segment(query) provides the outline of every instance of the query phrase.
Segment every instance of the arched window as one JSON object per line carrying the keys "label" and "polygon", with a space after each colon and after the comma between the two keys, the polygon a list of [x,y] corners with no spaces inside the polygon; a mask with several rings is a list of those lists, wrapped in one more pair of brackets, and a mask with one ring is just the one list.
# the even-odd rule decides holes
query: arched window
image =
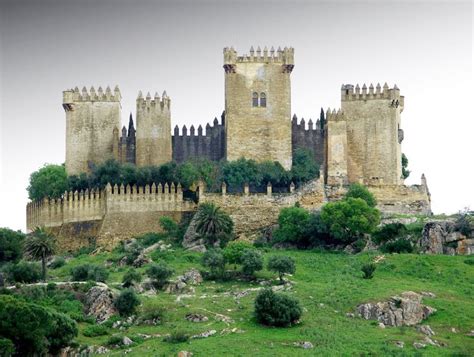
{"label": "arched window", "polygon": [[260,107],[266,107],[266,95],[263,91],[261,94],[260,92]]}
{"label": "arched window", "polygon": [[258,93],[256,92],[254,92],[252,96],[252,106],[254,107],[258,107]]}

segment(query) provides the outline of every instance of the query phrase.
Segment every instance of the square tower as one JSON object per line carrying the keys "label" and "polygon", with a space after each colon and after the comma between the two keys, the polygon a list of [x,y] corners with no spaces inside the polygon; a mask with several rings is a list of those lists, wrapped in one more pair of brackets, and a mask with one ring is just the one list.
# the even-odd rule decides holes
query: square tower
{"label": "square tower", "polygon": [[294,48],[287,48],[268,51],[266,47],[262,52],[259,46],[256,51],[251,47],[249,55],[238,56],[236,51],[232,48],[224,48],[225,90],[226,134],[226,157],[228,161],[236,160],[242,157],[259,161],[278,161],[286,169],[290,169],[292,164],[291,131],[291,92],[290,77],[294,64]]}

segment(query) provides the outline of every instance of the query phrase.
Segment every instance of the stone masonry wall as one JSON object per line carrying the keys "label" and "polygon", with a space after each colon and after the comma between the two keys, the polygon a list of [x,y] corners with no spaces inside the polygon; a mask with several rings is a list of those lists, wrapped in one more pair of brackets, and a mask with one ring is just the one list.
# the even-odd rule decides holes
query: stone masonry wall
{"label": "stone masonry wall", "polygon": [[306,130],[306,123],[303,117],[299,123],[295,114],[292,120],[291,130],[292,132],[292,154],[294,155],[295,151],[299,148],[309,149],[313,154],[318,165],[323,165],[324,161],[324,154],[325,140],[324,129],[321,128],[321,124],[319,119],[316,121],[315,126],[310,118],[308,122],[308,127]]}

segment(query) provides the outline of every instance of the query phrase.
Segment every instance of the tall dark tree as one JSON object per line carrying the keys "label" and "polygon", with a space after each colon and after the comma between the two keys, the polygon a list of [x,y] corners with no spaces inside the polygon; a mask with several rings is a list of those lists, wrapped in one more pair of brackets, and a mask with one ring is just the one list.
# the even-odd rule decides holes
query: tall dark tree
{"label": "tall dark tree", "polygon": [[211,246],[218,241],[225,242],[230,239],[233,229],[234,224],[229,215],[228,215],[217,206],[212,203],[202,203],[200,206],[196,214],[196,232],[206,240]]}
{"label": "tall dark tree", "polygon": [[34,231],[30,236],[26,238],[24,246],[24,252],[26,257],[32,260],[36,261],[41,260],[42,266],[42,279],[45,283],[46,279],[46,260],[50,257],[55,254],[56,250],[56,242],[54,236],[52,235],[43,228],[37,227]]}

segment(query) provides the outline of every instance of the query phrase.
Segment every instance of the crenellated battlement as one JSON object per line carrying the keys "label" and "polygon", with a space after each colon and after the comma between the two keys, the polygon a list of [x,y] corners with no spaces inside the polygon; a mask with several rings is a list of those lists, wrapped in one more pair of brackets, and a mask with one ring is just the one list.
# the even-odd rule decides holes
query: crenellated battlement
{"label": "crenellated battlement", "polygon": [[344,113],[341,109],[338,109],[336,112],[336,109],[332,109],[328,108],[326,112],[326,118],[328,122],[331,121],[341,121],[346,120]]}
{"label": "crenellated battlement", "polygon": [[120,102],[122,97],[118,86],[115,87],[113,92],[109,86],[106,87],[105,92],[100,85],[97,90],[92,86],[89,91],[85,86],[81,92],[77,86],[75,88],[63,91],[63,105],[71,104],[77,102]]}
{"label": "crenellated battlement", "polygon": [[377,99],[398,100],[399,105],[403,107],[404,97],[400,95],[400,90],[395,84],[393,88],[389,88],[388,84],[386,82],[383,87],[378,82],[375,88],[372,83],[368,86],[364,83],[361,88],[357,83],[355,87],[351,84],[343,84],[341,88],[341,100],[345,101],[368,100]]}
{"label": "crenellated battlement", "polygon": [[156,91],[153,99],[148,91],[146,98],[145,96],[144,98],[141,90],[139,93],[137,99],[137,108],[148,108],[154,110],[160,109],[160,111],[170,111],[170,104],[171,100],[165,90],[162,94],[161,99]]}
{"label": "crenellated battlement", "polygon": [[228,47],[224,48],[224,65],[231,65],[237,63],[253,62],[272,63],[279,63],[287,65],[294,65],[294,48],[285,46],[282,50],[280,46],[275,52],[273,45],[269,51],[265,45],[263,52],[258,45],[256,51],[252,45],[248,54],[238,55],[236,50],[232,47]]}

